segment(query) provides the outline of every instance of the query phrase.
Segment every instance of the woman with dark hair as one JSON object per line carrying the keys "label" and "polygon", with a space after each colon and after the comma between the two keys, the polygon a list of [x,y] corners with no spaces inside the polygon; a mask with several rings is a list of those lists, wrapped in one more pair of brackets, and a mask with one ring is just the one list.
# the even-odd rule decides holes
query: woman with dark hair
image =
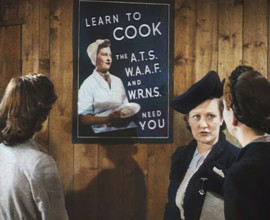
{"label": "woman with dark hair", "polygon": [[[196,83],[183,94],[177,97],[171,102],[171,106],[177,111],[185,115],[185,120],[194,138],[187,146],[179,147],[173,155],[170,176],[170,183],[168,191],[168,202],[166,205],[164,219],[167,220],[184,219],[188,220],[201,219],[213,220],[218,219],[224,219],[223,208],[223,182],[227,171],[237,156],[239,149],[232,145],[226,139],[222,131],[223,119],[222,115],[223,107],[220,103],[220,98],[223,93],[223,85],[220,81],[218,73],[211,71]],[[214,205],[204,209],[205,198],[211,202],[205,206],[206,208],[212,201]]]}
{"label": "woman with dark hair", "polygon": [[233,136],[237,138],[242,147],[239,155],[235,163],[231,168],[226,178],[224,190],[225,204],[225,216],[227,220],[256,219],[264,220],[270,218],[270,176],[269,172],[270,168],[270,135],[269,137],[270,129],[270,85],[267,79],[260,73],[256,71],[251,67],[247,66],[238,66],[231,74],[224,87],[224,117],[228,130]]}
{"label": "woman with dark hair", "polygon": [[3,98],[0,104],[0,206],[0,219],[37,219],[60,220],[68,219],[65,207],[63,193],[56,163],[52,157],[40,151],[37,144],[32,138],[36,132],[41,131],[44,121],[45,123],[53,104],[57,98],[54,89],[53,83],[45,76],[41,74],[29,74],[24,76],[11,79],[7,87]]}

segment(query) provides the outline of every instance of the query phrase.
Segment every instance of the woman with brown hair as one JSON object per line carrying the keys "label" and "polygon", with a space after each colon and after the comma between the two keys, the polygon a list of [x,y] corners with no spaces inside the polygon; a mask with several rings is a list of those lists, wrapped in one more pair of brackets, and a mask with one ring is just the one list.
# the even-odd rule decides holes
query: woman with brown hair
{"label": "woman with brown hair", "polygon": [[270,173],[270,135],[269,137],[270,129],[270,85],[267,79],[260,73],[256,71],[251,67],[247,66],[238,66],[231,74],[225,85],[224,92],[224,109],[223,116],[227,126],[228,130],[233,136],[237,138],[242,147],[241,151],[236,161],[229,171],[226,178],[224,191],[225,205],[225,216],[227,220],[256,219],[264,220],[270,218]]}
{"label": "woman with brown hair", "polygon": [[45,76],[41,74],[28,74],[28,75],[11,79],[7,87],[3,98],[0,104],[0,206],[0,219],[40,219],[57,220],[68,219],[65,207],[63,193],[56,163],[52,157],[40,151],[37,144],[32,138],[34,134],[42,129],[42,124],[46,121],[53,104],[57,98],[54,89],[53,83]]}

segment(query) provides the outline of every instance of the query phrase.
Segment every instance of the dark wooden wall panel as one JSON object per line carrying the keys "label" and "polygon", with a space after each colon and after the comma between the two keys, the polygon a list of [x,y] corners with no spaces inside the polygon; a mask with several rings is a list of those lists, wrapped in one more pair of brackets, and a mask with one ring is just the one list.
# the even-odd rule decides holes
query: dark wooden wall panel
{"label": "dark wooden wall panel", "polygon": [[254,1],[250,0],[244,0],[244,13],[243,36],[243,50],[244,48],[243,60],[244,64],[253,66],[256,69],[262,72],[266,77],[267,73],[267,63],[268,35],[269,32],[268,27],[268,20],[269,12],[268,8],[269,0],[260,0],[256,1],[256,5],[254,5]]}
{"label": "dark wooden wall panel", "polygon": [[25,22],[22,26],[22,46],[21,44],[22,52],[22,73],[25,74],[32,72],[38,72],[38,69],[34,69],[37,65],[37,64],[33,62],[34,50],[38,50],[36,49],[39,48],[39,45],[34,43],[33,40],[36,36],[36,35],[40,35],[32,30],[35,29],[40,26],[38,25],[39,26],[33,24],[33,18],[35,14],[39,12],[39,7],[36,6],[37,2],[37,1],[32,5],[30,1],[23,1],[25,2],[24,7],[25,12],[24,13],[24,18]]}
{"label": "dark wooden wall panel", "polygon": [[48,0],[42,0],[44,1],[40,1],[39,9],[40,7],[38,23],[39,23],[39,42],[39,60],[38,64],[39,68],[39,72],[40,72],[48,76],[50,75],[50,1]]}
{"label": "dark wooden wall panel", "polygon": [[[98,176],[98,146],[93,146],[89,147],[89,145],[77,145],[74,151],[74,190],[69,192],[67,195],[68,209],[71,219],[98,219],[98,180],[97,182]],[[88,204],[86,206],[81,204]]]}
{"label": "dark wooden wall panel", "polygon": [[[164,207],[167,197],[168,178],[172,154],[178,146],[186,145],[191,139],[190,133],[186,130],[182,115],[174,111],[174,142],[170,144],[114,144],[110,145],[92,144],[72,144],[71,130],[72,126],[72,90],[73,68],[72,43],[73,0],[0,0],[0,96],[8,82],[13,76],[35,72],[41,72],[50,77],[55,84],[58,99],[51,113],[48,128],[46,132],[35,137],[42,146],[50,146],[47,150],[55,159],[58,165],[66,197],[66,203],[70,219],[78,220],[99,219],[113,219],[122,220],[139,219],[158,220],[163,218]],[[241,63],[251,65],[269,76],[269,22],[269,0],[253,0],[175,0],[174,85],[174,96],[179,95],[210,70],[216,70],[222,78],[227,76],[233,68]],[[236,141],[228,135],[231,142]]]}
{"label": "dark wooden wall panel", "polygon": [[122,219],[122,210],[121,212],[123,197],[125,196],[122,191],[124,178],[123,177],[124,166],[123,149],[123,145],[101,145],[99,151],[99,173],[97,177],[98,185],[98,219]]}
{"label": "dark wooden wall panel", "polygon": [[[243,43],[243,6],[242,2],[233,0],[220,0],[219,3],[219,24],[218,47],[218,72],[221,78],[224,78],[229,75],[233,68],[243,63],[243,47],[242,49]],[[230,141],[239,147],[239,144],[237,140],[229,134],[227,130],[225,130],[225,133],[229,141]]]}
{"label": "dark wooden wall panel", "polygon": [[[187,0],[175,1],[175,31],[175,38],[174,55],[175,53],[174,68],[174,95],[177,96],[184,92],[191,84],[195,82],[195,52],[196,30],[196,0],[185,1]],[[183,122],[183,115],[175,111],[174,112],[174,141],[172,147],[172,153],[178,146],[186,144],[191,140],[191,135]]]}
{"label": "dark wooden wall panel", "polygon": [[122,211],[121,209],[122,215],[122,219],[146,219],[147,199],[147,190],[146,186],[147,178],[147,171],[148,167],[147,160],[147,146],[129,145],[124,145],[123,154],[124,159],[123,163],[124,167],[123,180],[123,194]]}
{"label": "dark wooden wall panel", "polygon": [[0,48],[2,52],[0,56],[0,62],[1,78],[0,87],[4,89],[4,88],[7,84],[9,81],[9,77],[12,77],[17,76],[20,74],[21,60],[21,47],[20,49],[21,41],[21,26],[19,25],[15,25],[11,26],[5,27],[0,27],[3,38],[1,36],[0,47]]}
{"label": "dark wooden wall panel", "polygon": [[55,84],[56,91],[58,95],[57,103],[55,104],[50,116],[49,143],[51,155],[56,159],[62,179],[63,185],[66,191],[73,191],[74,161],[74,147],[71,141],[72,139],[71,133],[72,117],[72,110],[71,106],[72,100],[72,78],[73,72],[72,41],[72,36],[73,8],[73,0],[62,0],[60,1],[50,1],[50,11],[51,9],[50,18],[50,77]]}
{"label": "dark wooden wall panel", "polygon": [[197,7],[196,11],[197,15],[197,19],[196,23],[197,25],[196,29],[195,56],[196,56],[195,61],[195,75],[196,81],[202,78],[209,70],[213,70],[217,71],[217,51],[218,23],[218,1],[214,0],[197,0]]}
{"label": "dark wooden wall panel", "polygon": [[[243,63],[243,51],[242,47],[243,43],[243,4],[238,3],[234,0],[220,0],[219,3],[219,27],[218,46],[219,50],[218,51],[218,72],[221,77],[225,77],[229,75],[232,68]],[[222,50],[219,49],[222,48]]]}
{"label": "dark wooden wall panel", "polygon": [[167,199],[167,187],[169,182],[168,180],[168,176],[170,169],[169,170],[171,159],[170,161],[171,153],[171,149],[169,144],[165,145],[148,145],[148,175],[147,186],[148,184],[147,191],[147,210],[148,212],[147,219],[162,219],[164,212],[164,203]]}

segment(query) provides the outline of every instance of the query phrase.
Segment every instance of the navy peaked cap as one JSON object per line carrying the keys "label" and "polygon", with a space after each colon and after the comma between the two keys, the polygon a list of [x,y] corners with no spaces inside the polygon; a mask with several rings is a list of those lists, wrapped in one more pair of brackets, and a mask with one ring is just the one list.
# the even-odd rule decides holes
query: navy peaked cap
{"label": "navy peaked cap", "polygon": [[175,98],[171,101],[170,106],[175,110],[183,114],[187,114],[188,113],[197,106],[206,100],[212,98],[220,98],[223,94],[223,88],[224,80],[222,83],[217,73],[214,71],[210,71],[200,80],[191,86],[186,92],[179,96]]}

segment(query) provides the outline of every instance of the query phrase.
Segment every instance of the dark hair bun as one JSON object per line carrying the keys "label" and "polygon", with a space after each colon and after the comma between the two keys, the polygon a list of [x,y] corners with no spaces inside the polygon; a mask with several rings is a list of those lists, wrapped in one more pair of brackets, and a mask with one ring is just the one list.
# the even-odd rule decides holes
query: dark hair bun
{"label": "dark hair bun", "polygon": [[256,130],[261,133],[262,132],[270,133],[270,96],[267,94],[270,94],[270,85],[267,79],[260,73],[247,66],[239,66],[231,73],[229,87],[230,85],[232,108],[234,112],[235,116],[239,121]]}

